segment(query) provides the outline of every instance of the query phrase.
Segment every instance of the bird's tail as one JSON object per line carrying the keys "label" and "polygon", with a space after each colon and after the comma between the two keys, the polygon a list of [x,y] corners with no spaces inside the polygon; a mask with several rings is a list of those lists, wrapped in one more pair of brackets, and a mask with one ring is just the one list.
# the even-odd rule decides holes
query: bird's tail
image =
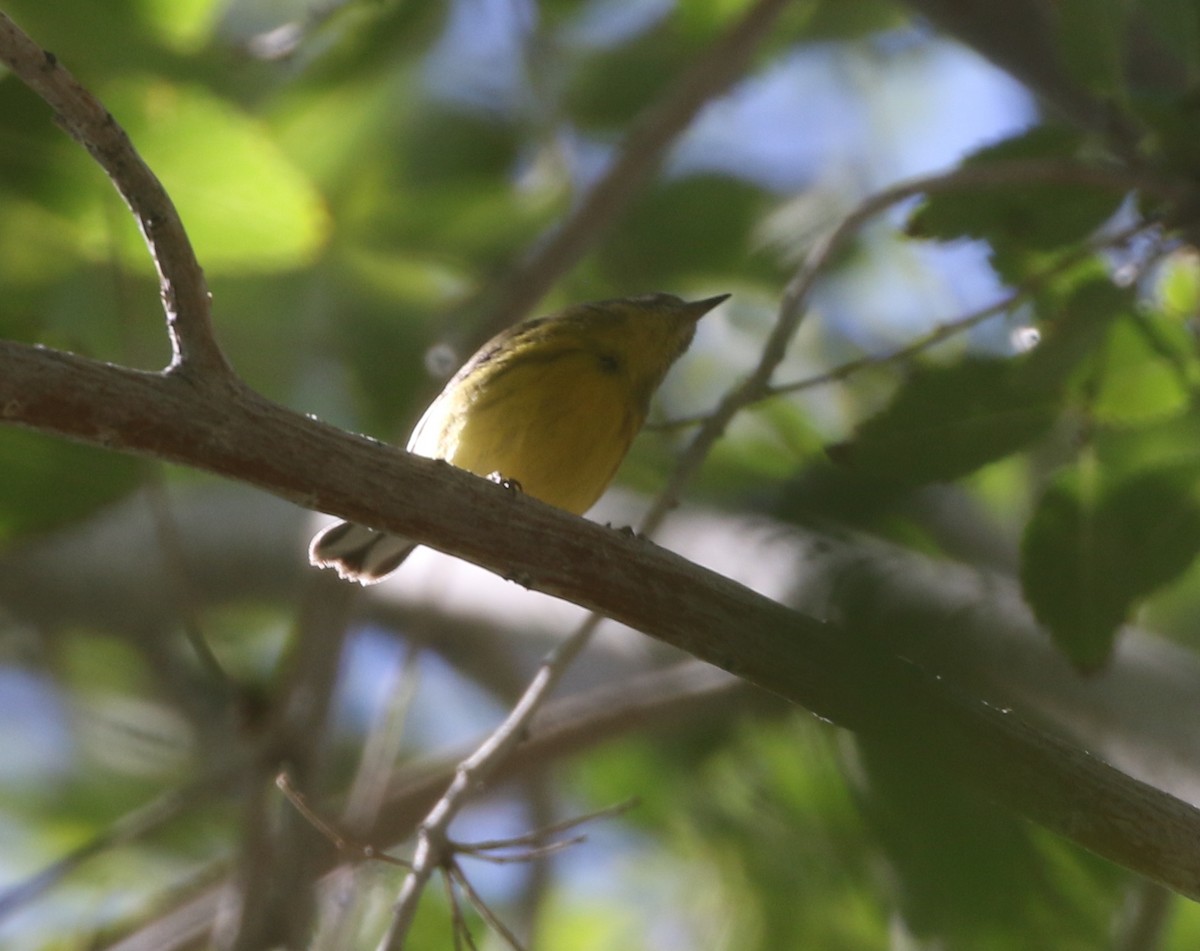
{"label": "bird's tail", "polygon": [[396,569],[418,545],[406,538],[381,532],[348,522],[338,522],[314,536],[309,548],[309,559],[313,566],[334,568],[340,577],[365,585],[375,584]]}

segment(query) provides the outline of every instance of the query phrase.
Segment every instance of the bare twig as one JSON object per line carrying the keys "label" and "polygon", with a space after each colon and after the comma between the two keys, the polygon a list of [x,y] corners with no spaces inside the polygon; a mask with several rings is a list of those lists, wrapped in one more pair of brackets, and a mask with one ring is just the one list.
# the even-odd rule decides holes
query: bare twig
{"label": "bare twig", "polygon": [[360,858],[364,856],[364,847],[353,841],[330,823],[308,804],[307,797],[294,786],[287,771],[283,770],[276,776],[275,784],[296,810],[341,853]]}
{"label": "bare twig", "polygon": [[[851,728],[883,734],[896,726],[894,711],[904,710],[942,766],[999,801],[1096,851],[1194,896],[1200,895],[1200,864],[1194,850],[1179,845],[1196,840],[1200,812],[1111,768],[1065,741],[1039,733],[1009,713],[960,697],[895,656],[868,656],[839,632],[634,538],[623,537],[525,498],[509,498],[477,479],[320,426],[234,387],[215,396],[178,383],[189,368],[226,370],[210,334],[200,273],[178,275],[176,265],[194,261],[172,208],[147,207],[144,194],[127,195],[157,255],[176,352],[173,375],[141,374],[47,350],[0,342],[0,418],[114,448],[168,458],[256,484],[287,498],[427,542],[605,613],[752,680]],[[119,180],[126,183],[132,151],[107,114],[63,96],[79,87],[5,18],[0,19],[0,58],[53,103],[68,127]],[[779,322],[746,393],[764,387],[793,333],[814,275],[853,226],[849,220],[828,236],[786,291]],[[711,443],[741,404],[733,398],[727,418],[715,424]],[[147,170],[154,196],[162,191]],[[538,682],[554,686],[551,672]],[[520,731],[505,738],[516,745]]]}
{"label": "bare twig", "polygon": [[210,297],[204,277],[177,211],[158,179],[138,155],[125,132],[106,108],[70,74],[54,55],[39,46],[0,11],[0,60],[55,110],[58,123],[89,152],[108,175],[137,220],[159,274],[160,290],[174,357],[168,371],[186,374],[194,383],[235,385],[236,378],[216,341],[211,322]]}
{"label": "bare twig", "polygon": [[832,259],[868,221],[894,206],[913,197],[982,187],[1018,184],[1084,184],[1123,191],[1141,189],[1166,199],[1180,199],[1186,194],[1182,185],[1144,174],[1094,166],[1066,160],[1015,160],[959,167],[948,172],[896,184],[866,198],[813,245],[800,268],[784,289],[776,323],[761,353],[758,364],[744,380],[729,391],[716,408],[703,417],[703,423],[681,455],[675,469],[646,518],[643,530],[650,534],[676,505],[685,487],[703,463],[734,417],[744,408],[775,394],[770,383],[802,321],[813,287]]}
{"label": "bare twig", "polygon": [[184,635],[211,685],[226,698],[231,698],[238,692],[236,687],[209,644],[202,629],[198,600],[190,582],[178,528],[171,509],[160,466],[149,471],[145,486],[146,497],[160,551],[165,564],[165,575],[172,590]]}
{"label": "bare twig", "polygon": [[473,887],[457,863],[452,862],[446,867],[445,872],[463,892],[467,897],[471,904],[494,932],[500,936],[513,951],[525,951],[525,946],[505,924],[501,918],[492,910]]}
{"label": "bare twig", "polygon": [[357,830],[369,827],[374,820],[386,796],[388,779],[392,774],[402,741],[407,716],[419,682],[419,647],[410,644],[398,671],[384,686],[384,692],[388,698],[376,722],[367,734],[363,746],[359,765],[348,793],[342,821],[348,828]]}
{"label": "bare twig", "polygon": [[[1036,291],[1053,279],[1099,251],[1119,245],[1150,228],[1156,227],[1154,223],[1138,222],[1117,232],[1104,235],[1064,255],[1057,261],[1031,277],[1015,290],[991,303],[940,324],[901,347],[847,361],[829,370],[792,382],[767,385],[756,400],[762,401],[845,380],[866,369],[905,361],[949,339],[994,317],[1011,312]],[[659,425],[658,429],[672,429],[704,423],[708,414],[680,417]]]}
{"label": "bare twig", "polygon": [[641,540],[605,529],[431,460],[420,459],[314,422],[246,393],[219,399],[157,374],[144,374],[41,348],[0,341],[0,417],[110,448],[149,453],[241,480],[333,514],[414,538],[593,609],[738,674],[849,727],[871,728],[871,710],[927,710],[926,737],[946,768],[995,799],[1083,845],[1190,895],[1200,895],[1200,856],[1178,845],[1196,835],[1199,812],[1008,716],[978,706],[920,679],[894,658],[896,697],[885,708],[862,675],[861,662],[837,631]]}
{"label": "bare twig", "polygon": [[601,618],[593,614],[567,639],[546,655],[530,684],[502,723],[475,752],[458,766],[452,783],[421,825],[413,860],[413,869],[403,882],[390,926],[379,947],[383,951],[399,951],[403,946],[414,919],[421,895],[432,874],[446,862],[451,853],[447,831],[450,823],[473,793],[488,780],[505,758],[523,739],[530,721],[560,680],[570,663],[586,645]]}
{"label": "bare twig", "polygon": [[[551,895],[554,882],[551,866],[547,860],[535,856],[521,868],[508,908],[510,925],[517,934],[536,935],[545,903]],[[556,813],[556,796],[553,786],[553,773],[548,771],[531,771],[521,776],[518,786],[526,822],[532,829],[541,829],[553,824]]]}
{"label": "bare twig", "polygon": [[503,853],[492,853],[480,850],[476,845],[452,842],[450,846],[456,854],[464,854],[481,861],[496,865],[525,864],[547,857],[587,841],[587,835],[582,833],[571,837],[536,846],[532,846]]}
{"label": "bare twig", "polygon": [[449,875],[443,875],[442,880],[447,903],[451,913],[451,927],[455,951],[461,951],[464,940],[470,949],[474,951],[475,945],[466,922],[454,883]]}
{"label": "bare twig", "polygon": [[[605,739],[643,728],[645,723],[692,722],[695,717],[727,710],[739,697],[744,699],[749,690],[743,683],[699,661],[685,661],[676,666],[635,676],[621,682],[552,701],[534,719],[525,742],[499,766],[492,780],[516,778],[535,768],[594,747]],[[479,743],[470,743],[462,750],[437,757],[436,761],[414,763],[400,768],[391,783],[386,804],[363,837],[379,843],[394,843],[409,839],[452,779],[456,767]],[[127,939],[106,947],[111,951],[183,951],[203,942],[216,912],[218,888],[214,887],[182,904],[165,910],[158,919],[139,922],[138,929]],[[320,855],[321,871],[331,871],[338,859],[332,849]]]}
{"label": "bare twig", "polygon": [[[418,664],[419,648],[414,645],[407,649],[402,663],[389,670],[384,689],[387,699],[367,733],[362,748],[359,765],[346,796],[339,827],[318,814],[299,791],[291,788],[285,772],[280,775],[280,787],[299,811],[333,843],[340,853],[349,859],[349,864],[339,871],[338,891],[343,894],[358,892],[362,872],[358,863],[376,860],[411,870],[411,863],[392,856],[357,837],[368,834],[375,824],[387,793],[388,782],[393,773],[406,719],[418,682]],[[339,949],[351,945],[355,927],[354,903],[325,894],[320,916],[326,947]]]}
{"label": "bare twig", "polygon": [[471,854],[481,858],[487,857],[483,854],[489,851],[529,846],[537,847],[547,838],[569,831],[587,823],[624,814],[636,806],[639,800],[635,797],[609,807],[548,825],[518,836],[495,840],[482,840],[469,843],[453,842],[456,851]]}
{"label": "bare twig", "polygon": [[704,105],[722,93],[744,72],[751,58],[771,30],[789,0],[758,0],[737,23],[715,42],[632,124],[615,159],[564,221],[534,246],[525,259],[509,272],[496,291],[479,336],[488,337],[523,316],[606,233],[661,164],[671,144],[683,132]]}
{"label": "bare twig", "polygon": [[903,362],[993,317],[1010,312],[1039,288],[1096,252],[1124,242],[1155,225],[1139,222],[1116,233],[1089,243],[1065,255],[1056,262],[1022,284],[1018,289],[990,304],[941,324],[903,346],[884,353],[872,354],[846,362],[828,371],[796,381],[765,387],[760,399],[768,399],[842,381],[865,369]]}
{"label": "bare twig", "polygon": [[227,917],[217,943],[234,951],[255,951],[266,947],[298,945],[308,931],[315,908],[312,889],[321,841],[305,816],[287,809],[278,823],[269,821],[278,802],[273,790],[283,763],[300,792],[311,797],[320,779],[328,711],[355,589],[315,575],[308,584],[278,692],[260,763],[247,779],[240,862],[231,897],[238,913]]}

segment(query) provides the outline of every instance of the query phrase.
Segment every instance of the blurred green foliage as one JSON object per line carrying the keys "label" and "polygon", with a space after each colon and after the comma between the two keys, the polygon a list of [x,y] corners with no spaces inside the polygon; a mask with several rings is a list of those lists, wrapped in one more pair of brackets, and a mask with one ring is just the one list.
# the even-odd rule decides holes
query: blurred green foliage
{"label": "blurred green foliage", "polygon": [[[542,2],[514,32],[512,61],[468,61],[468,47],[451,45],[452,5],[372,0],[317,5],[285,0],[0,0],[0,5],[104,101],[176,200],[211,284],[219,341],[249,384],[282,403],[384,439],[401,440],[443,378],[474,345],[496,286],[564,220],[633,120],[750,5],[742,0],[645,6],[641,22],[599,40],[580,23],[619,4]],[[900,360],[865,343],[889,316],[851,313],[820,293],[775,382],[787,385],[863,360],[824,387],[793,387],[741,414],[712,455],[697,492],[710,505],[807,523],[843,523],[938,556],[949,546],[911,501],[926,487],[950,485],[980,515],[991,542],[1019,549],[1025,597],[1070,660],[1089,670],[1109,661],[1121,625],[1166,593],[1174,607],[1165,633],[1194,644],[1200,580],[1192,569],[1200,535],[1196,330],[1200,306],[1200,263],[1180,247],[1093,249],[1084,245],[1112,216],[1137,212],[1122,190],[1047,180],[939,192],[910,211],[901,262],[912,282],[883,290],[928,310],[954,284],[953,265],[925,268],[918,254],[983,241],[996,278],[1020,298],[991,317],[987,339],[974,324]],[[614,841],[565,863],[602,865],[591,877],[572,867],[546,891],[536,931],[545,948],[691,948],[1102,947],[1132,878],[930,779],[917,749],[861,749],[808,717],[771,714],[700,722],[615,745],[573,769],[563,784],[568,805],[590,809],[637,792],[643,805],[606,828]],[[788,192],[706,141],[708,163],[671,163],[540,304],[542,310],[570,301],[660,290],[688,296],[731,291],[736,296],[707,324],[660,398],[656,419],[703,413],[755,364],[785,285],[817,237],[878,182],[875,153],[846,161],[833,106],[804,142],[834,142]],[[132,222],[102,174],[19,81],[0,76],[0,337],[67,349],[117,363],[157,370],[169,359],[153,268]],[[202,680],[190,655],[139,628],[40,631],[0,610],[0,672],[35,670],[70,714],[71,763],[28,786],[0,782],[0,823],[15,830],[2,873],[20,879],[204,764],[186,762],[187,719],[171,687]],[[0,429],[0,556],[85,531],[89,518],[159,479],[173,490],[193,476],[9,428]],[[179,883],[236,847],[239,816],[222,801],[71,879],[61,903],[11,925],[19,947],[62,947],[154,904],[161,882]],[[1189,97],[1130,89],[1120,69],[1125,4],[1059,3],[1063,63],[1075,78],[1145,125],[1144,161],[1197,178],[1196,111]],[[852,63],[883,61],[898,35],[917,58],[928,35],[884,33],[909,23],[903,7],[874,2],[793,4],[754,66],[757,72],[813,49],[841,49]],[[235,672],[257,680],[291,630],[299,598],[204,602],[211,574],[197,570],[194,597]],[[970,155],[972,169],[1012,160],[1095,160],[1104,143],[1056,124],[1038,124]],[[1139,5],[1193,82],[1197,74],[1194,7],[1161,0]],[[627,486],[652,492],[689,430],[663,430],[639,440],[622,477]],[[395,887],[386,871],[361,886],[363,931],[377,936]],[[413,948],[446,947],[445,899],[434,895],[423,910]],[[867,141],[880,154],[920,129],[911,107]],[[1163,948],[1194,948],[1200,912],[1178,908]],[[869,235],[841,250],[827,277],[877,262]],[[933,318],[918,327],[896,319],[886,339],[918,340],[937,329]],[[153,550],[140,562],[147,587],[160,583]],[[155,634],[177,646],[183,616]],[[885,90],[855,90],[881,112]],[[101,566],[116,554],[98,543],[88,556]],[[345,728],[347,746],[362,740],[358,722]]]}

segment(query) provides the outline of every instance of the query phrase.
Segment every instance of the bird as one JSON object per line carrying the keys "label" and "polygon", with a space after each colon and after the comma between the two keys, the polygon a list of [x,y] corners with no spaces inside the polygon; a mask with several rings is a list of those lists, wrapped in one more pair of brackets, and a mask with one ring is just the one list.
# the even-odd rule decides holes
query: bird
{"label": "bird", "polygon": [[[652,395],[693,339],[697,321],[731,295],[724,294],[689,303],[672,294],[654,294],[575,304],[553,314],[526,320],[502,331],[482,346],[447,383],[416,424],[407,445],[408,452],[439,460],[505,484],[568,512],[581,515],[604,493],[645,420]],[[335,569],[342,579],[373,585],[398,568],[417,545],[413,540],[349,522],[337,522],[318,533],[308,547],[311,565]]]}

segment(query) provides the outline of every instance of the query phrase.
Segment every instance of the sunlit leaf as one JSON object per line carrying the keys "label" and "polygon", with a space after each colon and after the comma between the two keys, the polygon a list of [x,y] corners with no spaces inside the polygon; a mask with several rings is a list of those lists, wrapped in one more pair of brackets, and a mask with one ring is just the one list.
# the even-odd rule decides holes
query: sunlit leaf
{"label": "sunlit leaf", "polygon": [[1097,389],[1090,407],[1096,418],[1112,424],[1127,424],[1182,411],[1191,398],[1196,369],[1192,354],[1194,342],[1182,323],[1146,314],[1116,321],[1110,329],[1107,340],[1097,353],[1093,381]]}
{"label": "sunlit leaf", "polygon": [[215,0],[140,0],[144,17],[173,48],[186,52],[198,51],[209,37],[214,20],[222,5]]}
{"label": "sunlit leaf", "polygon": [[1165,315],[1180,320],[1190,320],[1200,316],[1200,255],[1189,249],[1174,253],[1164,261],[1159,273],[1156,287],[1159,303]]}
{"label": "sunlit leaf", "polygon": [[[298,267],[310,261],[325,239],[329,225],[327,212],[319,193],[278,149],[262,126],[229,103],[200,88],[152,81],[141,84],[123,83],[105,96],[111,109],[173,197],[204,269],[210,273],[282,270]],[[92,242],[98,254],[106,255],[114,239],[111,220],[101,205],[92,209]],[[122,249],[133,261],[145,262],[146,252],[127,229],[120,230]]]}

